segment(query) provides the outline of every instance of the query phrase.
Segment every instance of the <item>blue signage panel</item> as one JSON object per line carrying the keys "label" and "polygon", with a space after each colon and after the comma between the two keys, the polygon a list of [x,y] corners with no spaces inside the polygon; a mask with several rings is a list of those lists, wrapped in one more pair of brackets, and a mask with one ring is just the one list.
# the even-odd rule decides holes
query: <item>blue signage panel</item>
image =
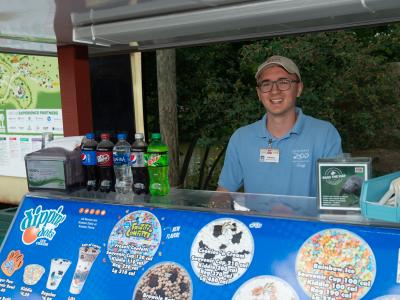
{"label": "blue signage panel", "polygon": [[109,204],[71,200],[60,200],[26,196],[20,207],[1,249],[0,256],[0,299],[102,299],[157,300],[222,299],[245,300],[278,299],[400,299],[399,251],[400,247],[400,230],[309,221],[205,212]]}

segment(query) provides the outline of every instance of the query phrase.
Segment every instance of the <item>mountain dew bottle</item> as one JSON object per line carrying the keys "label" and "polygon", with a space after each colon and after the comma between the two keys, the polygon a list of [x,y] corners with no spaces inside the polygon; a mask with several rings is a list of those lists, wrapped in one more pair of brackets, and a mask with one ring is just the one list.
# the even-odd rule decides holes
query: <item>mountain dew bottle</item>
{"label": "mountain dew bottle", "polygon": [[167,146],[161,141],[161,137],[160,133],[153,133],[151,137],[151,142],[148,146],[146,157],[147,164],[150,181],[149,190],[152,196],[160,196],[169,194],[170,189],[168,174],[168,150]]}

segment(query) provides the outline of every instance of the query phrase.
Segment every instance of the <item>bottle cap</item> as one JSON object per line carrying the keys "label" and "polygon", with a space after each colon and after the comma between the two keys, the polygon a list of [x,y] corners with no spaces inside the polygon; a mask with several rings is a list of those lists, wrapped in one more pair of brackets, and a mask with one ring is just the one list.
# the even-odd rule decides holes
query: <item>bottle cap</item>
{"label": "bottle cap", "polygon": [[94,133],[90,132],[86,134],[86,138],[89,139],[94,139]]}
{"label": "bottle cap", "polygon": [[161,134],[159,133],[152,133],[152,137],[151,135],[152,139],[161,139]]}
{"label": "bottle cap", "polygon": [[108,133],[103,133],[101,134],[101,138],[102,140],[106,139],[110,139],[110,134]]}
{"label": "bottle cap", "polygon": [[135,139],[143,139],[144,138],[144,134],[142,133],[135,133]]}
{"label": "bottle cap", "polygon": [[117,139],[120,140],[126,140],[127,136],[127,134],[125,133],[121,133],[117,134]]}

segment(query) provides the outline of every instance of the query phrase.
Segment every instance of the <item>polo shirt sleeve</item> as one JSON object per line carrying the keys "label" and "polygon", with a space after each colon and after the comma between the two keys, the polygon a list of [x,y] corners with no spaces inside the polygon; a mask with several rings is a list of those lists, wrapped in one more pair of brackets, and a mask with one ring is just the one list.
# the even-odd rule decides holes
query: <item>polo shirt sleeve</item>
{"label": "polo shirt sleeve", "polygon": [[238,148],[238,132],[235,132],[230,139],[228,145],[225,156],[224,164],[219,178],[218,185],[226,189],[231,192],[236,192],[243,184],[243,172],[239,157]]}
{"label": "polo shirt sleeve", "polygon": [[342,153],[341,137],[335,127],[331,124],[329,124],[328,131],[326,136],[323,157],[335,157]]}

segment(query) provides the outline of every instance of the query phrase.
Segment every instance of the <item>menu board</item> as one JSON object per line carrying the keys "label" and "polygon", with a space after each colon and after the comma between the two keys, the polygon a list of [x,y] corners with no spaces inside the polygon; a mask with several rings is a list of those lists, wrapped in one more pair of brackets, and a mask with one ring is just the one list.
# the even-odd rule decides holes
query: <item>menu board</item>
{"label": "menu board", "polygon": [[399,253],[400,245],[400,230],[394,229],[326,223],[311,221],[171,209],[77,201],[73,199],[60,200],[27,195],[21,204],[2,246],[0,253],[0,299],[109,299],[150,300],[231,299],[235,300],[358,299],[400,299]]}

